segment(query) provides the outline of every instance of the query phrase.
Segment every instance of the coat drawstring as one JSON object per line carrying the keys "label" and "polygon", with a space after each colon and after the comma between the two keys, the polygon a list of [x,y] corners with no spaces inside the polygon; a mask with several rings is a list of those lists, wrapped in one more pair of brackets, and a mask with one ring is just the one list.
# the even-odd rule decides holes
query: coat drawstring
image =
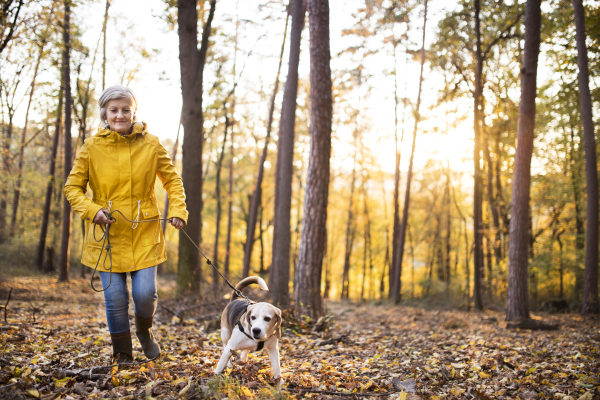
{"label": "coat drawstring", "polygon": [[132,225],[132,229],[136,229],[139,223],[139,217],[141,204],[141,200],[138,200],[137,202],[138,206],[137,215],[135,219],[133,224]]}

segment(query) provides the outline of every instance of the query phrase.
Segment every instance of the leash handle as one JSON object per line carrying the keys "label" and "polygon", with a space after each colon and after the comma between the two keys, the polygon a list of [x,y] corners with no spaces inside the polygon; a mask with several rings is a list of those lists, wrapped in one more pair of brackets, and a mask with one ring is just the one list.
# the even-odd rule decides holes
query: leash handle
{"label": "leash handle", "polygon": [[[107,224],[103,231],[103,235],[98,241],[95,236],[95,229],[97,224],[94,223],[94,232],[93,230],[94,240],[97,242],[103,241],[102,248],[92,275],[90,282],[93,290],[97,292],[104,292],[109,288],[112,282],[112,246],[110,243],[109,230],[110,232],[110,224]],[[224,280],[230,288],[234,291],[235,295],[243,299],[247,305],[251,303],[250,299],[234,286],[230,282],[204,253],[201,249],[191,238],[183,228],[181,230],[206,260],[206,263],[214,268],[217,272]],[[93,279],[97,270],[102,254],[106,249],[106,253],[103,264],[103,268],[109,272],[110,276],[109,285],[101,290],[96,289],[93,284]],[[140,223],[158,221],[168,221],[172,223],[172,218],[162,218],[143,220],[139,220],[139,200],[138,202],[138,217],[133,221],[129,219],[119,210],[115,210],[105,213],[111,223],[115,223],[116,219],[113,215],[114,213],[118,213],[127,221],[136,225]],[[107,270],[105,266],[107,256],[109,258],[110,266]]]}

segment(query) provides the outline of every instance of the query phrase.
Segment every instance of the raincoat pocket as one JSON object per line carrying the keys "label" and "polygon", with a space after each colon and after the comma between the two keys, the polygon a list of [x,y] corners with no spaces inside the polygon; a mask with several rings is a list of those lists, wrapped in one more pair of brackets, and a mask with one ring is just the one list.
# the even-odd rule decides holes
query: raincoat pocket
{"label": "raincoat pocket", "polygon": [[156,219],[160,218],[160,213],[157,205],[151,200],[145,200],[141,202],[140,211],[140,215],[139,220],[140,222],[137,228],[140,230],[141,241],[142,246],[151,246],[160,243],[161,237],[160,233],[161,231],[161,226],[160,221],[141,222],[143,221]]}

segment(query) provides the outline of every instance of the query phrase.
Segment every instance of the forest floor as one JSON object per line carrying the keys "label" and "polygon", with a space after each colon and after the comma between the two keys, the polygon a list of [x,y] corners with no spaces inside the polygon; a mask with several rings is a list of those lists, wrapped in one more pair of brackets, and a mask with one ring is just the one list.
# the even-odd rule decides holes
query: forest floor
{"label": "forest floor", "polygon": [[[340,398],[405,399],[600,399],[600,320],[572,314],[542,315],[545,321],[560,325],[556,331],[507,330],[503,313],[491,312],[429,311],[407,307],[329,302],[324,332],[315,332],[315,324],[294,320],[290,312],[284,313],[284,334],[280,343],[282,372],[286,384],[275,389],[267,354],[263,352],[251,354],[246,364],[236,364],[223,375],[216,377],[213,370],[221,354],[220,334],[213,330],[226,299],[210,304],[188,300],[181,301],[173,299],[174,281],[159,278],[161,290],[155,331],[164,353],[159,360],[122,369],[100,367],[110,365],[112,352],[105,320],[102,294],[93,292],[87,280],[79,279],[60,284],[50,277],[5,277],[0,292],[0,304],[5,305],[9,290],[13,288],[5,322],[0,323],[0,399],[38,398],[47,399],[127,398],[195,399]],[[144,358],[134,337],[134,356],[139,362]]]}

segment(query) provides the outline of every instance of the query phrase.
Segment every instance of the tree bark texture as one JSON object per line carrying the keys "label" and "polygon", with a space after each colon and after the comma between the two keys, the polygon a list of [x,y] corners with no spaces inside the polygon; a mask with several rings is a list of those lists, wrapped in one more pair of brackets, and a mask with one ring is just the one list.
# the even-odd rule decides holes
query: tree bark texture
{"label": "tree bark texture", "polygon": [[41,223],[40,236],[37,248],[35,261],[34,265],[41,271],[43,269],[44,261],[44,254],[52,199],[53,190],[55,181],[55,173],[57,157],[61,128],[62,114],[64,91],[64,82],[61,74],[61,83],[58,96],[58,102],[55,126],[50,157],[50,161],[46,192]]}
{"label": "tree bark texture", "polygon": [[519,108],[519,113],[512,196],[509,247],[509,268],[506,321],[515,321],[529,318],[528,289],[529,208],[531,173],[531,162],[533,149],[535,114],[536,110],[535,101],[537,93],[536,81],[540,42],[541,12],[540,5],[542,0],[528,0],[526,4],[525,19],[525,39],[523,61],[521,72],[521,98]]}
{"label": "tree bark texture", "polygon": [[[391,264],[393,266],[389,269],[388,286],[388,297],[392,300],[394,291],[391,288],[398,279],[399,266],[397,261],[399,254],[400,215],[399,206],[400,180],[401,149],[404,136],[404,127],[405,107],[403,104],[402,125],[402,131],[399,144],[398,141],[398,88],[397,83],[398,73],[396,59],[396,55],[397,45],[394,48],[394,86],[395,106],[394,119],[395,161],[395,167],[393,201],[394,208],[392,242],[392,259]],[[405,90],[404,97],[406,97],[406,79],[405,82]]]}
{"label": "tree bark texture", "polygon": [[250,203],[248,226],[244,255],[242,277],[243,279],[249,275],[251,258],[254,242],[254,238],[259,209],[262,196],[262,183],[264,175],[264,164],[267,158],[268,146],[270,140],[274,113],[275,99],[278,92],[280,76],[287,33],[287,29],[289,20],[289,13],[286,20],[277,73],[270,103],[269,113],[266,136],[262,154],[259,162],[259,166],[255,188]]}
{"label": "tree bark texture", "polygon": [[296,103],[298,88],[298,76],[301,36],[305,21],[305,9],[303,0],[292,0],[291,11],[292,22],[288,68],[288,72],[284,89],[279,128],[276,169],[274,225],[272,252],[272,261],[270,270],[269,283],[273,304],[289,304],[290,256],[291,234],[291,211],[293,168]]}
{"label": "tree bark texture", "polygon": [[332,87],[330,61],[329,14],[329,0],[308,0],[310,43],[310,149],[304,203],[304,215],[302,224],[301,239],[297,265],[298,272],[296,296],[296,310],[298,314],[316,318],[323,314],[320,291],[323,256],[325,251],[327,210],[330,170],[332,113]]}
{"label": "tree bark texture", "polygon": [[587,217],[585,259],[585,274],[582,307],[581,314],[595,314],[599,313],[598,300],[598,242],[599,238],[598,223],[599,216],[598,201],[598,178],[596,148],[592,110],[592,105],[589,82],[588,58],[586,44],[585,14],[582,0],[573,0],[573,4],[575,19],[579,74],[579,86],[584,140],[587,189]]}
{"label": "tree bark texture", "polygon": [[[229,119],[227,113],[227,108],[225,104],[225,122],[223,138],[221,152],[217,162],[215,194],[216,201],[215,230],[215,235],[213,253],[213,262],[215,267],[218,267],[218,250],[220,230],[221,210],[220,186],[221,175],[221,171],[226,147],[229,124]],[[217,290],[220,279],[217,268],[213,268],[213,290]]]}
{"label": "tree bark texture", "polygon": [[[198,23],[197,0],[178,0],[178,24],[179,50],[182,96],[182,124],[184,128],[184,133],[182,149],[182,177],[186,198],[186,203],[189,214],[187,225],[185,229],[192,241],[197,244],[201,243],[201,235],[202,221],[201,217],[202,203],[202,186],[203,114],[202,110],[203,74],[209,42],[209,37],[216,4],[216,0],[211,0],[209,14],[203,30],[200,49],[198,49],[197,27]],[[198,251],[182,231],[179,236],[179,251],[177,285],[179,294],[199,292],[202,272]]]}
{"label": "tree bark texture", "polygon": [[398,266],[397,270],[394,274],[394,282],[390,284],[390,288],[393,292],[392,300],[397,304],[401,301],[401,285],[402,265],[404,253],[404,247],[408,222],[408,216],[410,201],[410,194],[413,171],[413,164],[416,145],[416,140],[418,132],[418,125],[420,121],[420,108],[424,68],[425,56],[425,39],[427,16],[427,10],[428,0],[424,1],[424,13],[420,67],[419,87],[416,106],[414,116],[415,121],[413,131],[413,138],[409,162],[403,212],[398,241],[398,258],[396,262]]}
{"label": "tree bark texture", "polygon": [[[70,50],[71,46],[70,37],[70,0],[65,0],[64,5],[63,39],[64,43],[63,56],[63,76],[65,91],[65,111],[64,134],[64,181],[66,182],[67,178],[70,173],[73,161],[72,156],[72,142],[71,138],[72,116],[72,97],[70,79]],[[63,200],[62,231],[61,240],[61,250],[59,260],[59,281],[68,281],[70,249],[70,241],[72,216],[70,204],[65,196]]]}
{"label": "tree bark texture", "polygon": [[475,0],[475,20],[476,42],[476,62],[475,81],[474,104],[474,190],[473,211],[474,253],[474,287],[473,296],[475,309],[479,310],[483,310],[482,294],[482,283],[481,274],[483,267],[483,257],[482,234],[483,227],[482,204],[483,179],[481,168],[481,130],[482,96],[483,84],[482,80],[483,62],[481,43],[480,14],[480,0]]}
{"label": "tree bark texture", "polygon": [[353,159],[353,166],[351,178],[350,194],[348,206],[345,246],[345,251],[342,281],[342,286],[341,299],[344,300],[349,298],[349,273],[351,261],[350,259],[352,251],[355,233],[354,222],[354,212],[353,207],[356,176],[356,169],[358,149],[358,126],[354,135],[355,152]]}
{"label": "tree bark texture", "polygon": [[[227,231],[226,238],[225,259],[223,268],[224,276],[229,276],[230,256],[231,241],[233,196],[233,182],[234,160],[234,121],[232,121],[230,144],[230,157],[229,164],[228,187],[228,204],[227,206],[228,214]],[[235,105],[235,98],[232,104],[232,116],[234,115]]]}

